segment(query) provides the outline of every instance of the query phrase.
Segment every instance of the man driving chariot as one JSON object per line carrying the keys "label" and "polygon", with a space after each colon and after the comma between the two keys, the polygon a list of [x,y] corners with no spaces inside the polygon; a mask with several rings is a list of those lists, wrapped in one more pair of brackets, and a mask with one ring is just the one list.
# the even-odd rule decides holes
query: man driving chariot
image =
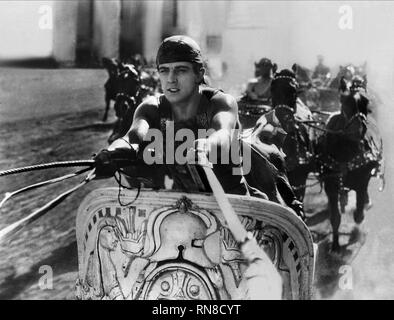
{"label": "man driving chariot", "polygon": [[263,58],[257,63],[254,64],[256,69],[255,74],[256,78],[249,80],[245,93],[246,99],[249,100],[259,101],[265,104],[271,105],[271,89],[270,89],[273,77],[277,67],[275,63],[274,65],[269,58]]}
{"label": "man driving chariot", "polygon": [[[105,176],[112,176],[116,168],[111,162],[111,156],[124,149],[134,153],[136,158],[145,155],[144,151],[152,129],[163,133],[165,144],[163,152],[166,153],[169,144],[180,145],[177,141],[167,143],[167,127],[172,125],[176,137],[177,131],[186,129],[193,132],[195,139],[189,147],[193,147],[197,150],[203,150],[208,155],[214,154],[219,155],[218,162],[213,164],[213,169],[226,193],[239,194],[245,194],[249,192],[262,197],[267,193],[270,200],[277,199],[276,188],[272,192],[272,197],[266,187],[272,188],[272,184],[268,183],[264,186],[262,180],[255,177],[262,174],[266,180],[268,175],[278,183],[279,192],[284,202],[303,218],[303,205],[299,205],[282,169],[277,178],[278,165],[263,174],[261,165],[252,166],[250,173],[246,172],[236,175],[233,170],[239,166],[229,154],[234,154],[234,149],[239,148],[237,132],[240,128],[237,103],[234,97],[219,90],[203,86],[205,72],[200,48],[194,40],[185,36],[174,36],[164,40],[158,51],[156,62],[163,91],[161,97],[153,97],[144,101],[135,111],[133,122],[129,131],[124,137],[113,142],[108,149],[103,151],[96,157],[99,166],[98,172]],[[176,184],[172,187],[191,191],[194,183],[185,165],[179,165],[175,162],[169,174]],[[271,151],[261,150],[261,154],[269,159],[280,159],[281,154],[271,153]],[[198,130],[205,130],[210,131],[209,137],[198,137]],[[229,163],[222,163],[220,156],[228,154]],[[252,187],[247,182],[248,177],[253,180]],[[271,71],[272,64],[268,64]],[[259,156],[254,158],[258,162]],[[153,172],[149,167],[148,172]]]}
{"label": "man driving chariot", "polygon": [[327,86],[331,78],[330,68],[324,64],[324,56],[322,55],[318,55],[317,57],[318,63],[316,66],[312,75],[312,80],[314,84],[318,87],[323,87]]}

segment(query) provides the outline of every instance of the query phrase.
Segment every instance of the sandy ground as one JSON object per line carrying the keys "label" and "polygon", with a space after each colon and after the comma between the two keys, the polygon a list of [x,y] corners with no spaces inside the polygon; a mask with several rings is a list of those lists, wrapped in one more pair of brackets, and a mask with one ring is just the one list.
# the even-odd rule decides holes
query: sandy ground
{"label": "sandy ground", "polygon": [[[90,159],[92,154],[107,146],[106,141],[111,131],[111,118],[106,125],[100,122],[103,112],[103,84],[105,80],[105,73],[101,70],[35,70],[9,69],[0,71],[0,169],[5,169],[40,163],[64,160]],[[16,236],[10,243],[0,245],[0,299],[57,299],[72,298],[77,269],[77,252],[75,238],[75,219],[78,205],[88,192],[102,185],[112,185],[111,181],[94,181],[73,195],[52,211]],[[80,176],[72,179],[21,195],[5,204],[1,210],[0,223],[1,228],[28,214],[62,192],[78,183],[84,176]],[[20,188],[32,183],[44,180],[77,170],[72,168],[39,171],[12,176],[2,177],[0,183],[0,194]],[[54,279],[52,290],[40,290],[38,284],[40,277],[39,268],[46,265],[52,266]]]}
{"label": "sandy ground", "polygon": [[[106,141],[111,131],[111,124],[114,120],[113,110],[107,125],[100,122],[104,110],[103,85],[106,79],[104,70],[85,70],[71,69],[59,70],[3,69],[0,73],[0,170],[40,163],[63,160],[90,159],[93,153],[107,146]],[[15,236],[11,242],[0,244],[0,299],[74,299],[74,286],[77,275],[77,251],[75,239],[75,219],[78,205],[88,192],[98,187],[114,185],[114,180],[92,182],[70,197],[55,209]],[[340,290],[339,284],[342,275],[339,271],[341,266],[351,264],[362,243],[366,240],[364,235],[352,235],[353,224],[349,212],[344,218],[344,222],[341,228],[343,244],[351,243],[346,247],[347,253],[341,257],[334,257],[327,254],[329,243],[330,227],[325,209],[326,201],[324,193],[320,193],[319,185],[308,190],[306,202],[310,225],[316,239],[320,241],[315,279],[316,299],[390,298],[394,296],[389,286],[379,290],[375,294],[365,295],[371,288],[375,289],[384,279],[373,277],[376,271],[387,272],[386,267],[378,260],[386,249],[381,247],[376,257],[366,256],[355,267],[370,266],[368,270],[354,272],[358,277],[362,277],[364,282],[353,279],[363,286],[357,290]],[[28,214],[62,192],[78,183],[82,176],[67,181],[21,195],[5,204],[0,213],[0,229]],[[39,171],[0,178],[0,194],[20,188],[32,183],[74,171],[69,168],[63,169]],[[43,290],[39,285],[40,278],[44,275],[39,271],[42,266],[50,266],[53,271],[53,288]],[[352,195],[348,208],[348,213],[355,204]],[[377,242],[367,241],[368,246]],[[385,257],[391,264],[393,259]]]}

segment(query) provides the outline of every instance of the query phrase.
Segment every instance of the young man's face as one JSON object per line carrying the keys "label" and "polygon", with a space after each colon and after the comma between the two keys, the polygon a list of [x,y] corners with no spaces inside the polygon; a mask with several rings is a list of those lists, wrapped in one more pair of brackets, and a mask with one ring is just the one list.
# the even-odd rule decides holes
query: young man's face
{"label": "young man's face", "polygon": [[158,68],[160,80],[163,92],[166,97],[170,103],[177,103],[187,101],[198,89],[204,73],[203,68],[199,73],[195,73],[193,69],[193,64],[189,62],[173,62],[171,63],[160,64]]}

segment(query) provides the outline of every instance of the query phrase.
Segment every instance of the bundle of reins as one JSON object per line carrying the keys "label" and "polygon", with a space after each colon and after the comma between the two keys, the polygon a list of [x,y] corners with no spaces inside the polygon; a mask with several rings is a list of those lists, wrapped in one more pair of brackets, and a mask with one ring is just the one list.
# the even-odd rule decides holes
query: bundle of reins
{"label": "bundle of reins", "polygon": [[[86,167],[78,171],[55,178],[30,185],[12,192],[7,192],[0,204],[0,208],[11,198],[19,194],[55,183],[78,176],[86,172],[89,172],[80,183],[61,194],[43,206],[37,209],[29,215],[13,223],[0,231],[0,242],[8,239],[24,227],[30,224],[58,205],[70,195],[77,190],[95,178],[96,164],[95,160],[78,160],[76,161],[69,161],[55,162],[24,167],[7,170],[0,172],[0,177],[25,172],[54,168],[67,167]],[[203,168],[219,206],[222,210],[228,224],[229,228],[233,234],[235,239],[241,243],[246,242],[249,236],[247,232],[240,222],[211,167],[208,165],[208,161],[203,155],[199,154],[200,159],[204,159],[199,163]],[[120,179],[114,175],[120,187],[126,187],[121,184]],[[119,167],[118,173],[124,173]],[[140,191],[138,188],[136,199]],[[124,206],[130,204],[120,204]]]}
{"label": "bundle of reins", "polygon": [[36,183],[11,192],[7,192],[0,203],[0,208],[11,198],[19,194],[55,183],[59,182],[78,176],[88,171],[90,171],[84,179],[80,183],[66,191],[25,217],[10,225],[0,231],[0,241],[6,240],[24,227],[30,224],[58,205],[70,195],[77,190],[95,178],[95,160],[78,160],[74,161],[66,161],[41,164],[6,170],[0,172],[0,177],[10,175],[33,171],[64,167],[86,167],[73,173],[68,174],[55,178]]}

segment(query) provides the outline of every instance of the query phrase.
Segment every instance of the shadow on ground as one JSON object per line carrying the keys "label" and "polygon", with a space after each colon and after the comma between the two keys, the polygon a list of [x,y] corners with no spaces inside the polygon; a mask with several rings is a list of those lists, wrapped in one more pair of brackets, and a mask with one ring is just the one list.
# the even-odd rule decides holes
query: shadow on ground
{"label": "shadow on ground", "polygon": [[316,291],[321,299],[328,299],[333,298],[337,291],[341,289],[341,278],[346,274],[346,267],[349,267],[366,241],[366,233],[355,226],[350,233],[340,233],[340,243],[346,243],[341,245],[339,252],[335,253],[331,251],[331,246],[332,242],[328,234],[324,240],[320,241],[318,245],[318,250],[316,258],[316,268],[314,286]]}
{"label": "shadow on ground", "polygon": [[15,277],[15,273],[9,276],[1,283],[0,300],[8,300],[17,298],[18,295],[33,285],[38,283],[43,274],[39,274],[40,267],[46,265],[51,266],[53,271],[53,276],[70,272],[74,272],[78,269],[77,252],[77,247],[76,240],[68,245],[57,249],[53,251],[52,255],[45,259],[40,261],[31,267],[30,271],[19,276]]}

